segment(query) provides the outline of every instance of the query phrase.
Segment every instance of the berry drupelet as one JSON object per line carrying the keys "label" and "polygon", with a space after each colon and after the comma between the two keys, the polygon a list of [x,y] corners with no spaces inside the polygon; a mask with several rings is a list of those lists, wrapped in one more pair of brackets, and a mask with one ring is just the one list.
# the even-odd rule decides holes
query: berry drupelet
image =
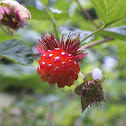
{"label": "berry drupelet", "polygon": [[72,84],[73,86],[74,81],[78,79],[78,74],[80,70],[78,62],[80,62],[82,59],[87,53],[85,53],[83,54],[79,49],[80,42],[76,39],[72,39],[70,35],[69,34],[65,43],[64,40],[64,35],[61,40],[57,42],[54,38],[53,35],[46,34],[46,39],[42,38],[43,39],[39,40],[39,44],[35,47],[41,55],[41,57],[39,61],[39,66],[37,69],[38,74],[41,75],[41,79],[44,81],[46,81],[51,85],[53,85],[57,83],[57,86],[60,88],[64,88],[66,84],[69,88]]}

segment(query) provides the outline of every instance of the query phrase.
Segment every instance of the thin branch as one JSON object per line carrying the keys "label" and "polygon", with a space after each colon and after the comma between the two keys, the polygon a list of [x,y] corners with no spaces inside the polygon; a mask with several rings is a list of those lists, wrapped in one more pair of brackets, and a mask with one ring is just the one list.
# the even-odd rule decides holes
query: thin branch
{"label": "thin branch", "polygon": [[58,32],[56,24],[56,21],[50,13],[47,7],[45,5],[45,10],[49,17],[53,25],[56,36],[56,37],[58,41],[59,36],[58,38]]}
{"label": "thin branch", "polygon": [[86,37],[82,40],[80,41],[82,42],[86,40],[88,38],[97,33],[101,31],[105,28],[107,27],[104,25],[102,27],[97,30]]}
{"label": "thin branch", "polygon": [[78,1],[80,0],[76,0],[78,4],[84,15],[88,16],[87,17],[93,24],[96,28],[99,28],[98,24],[95,23],[92,17],[85,8],[83,8],[80,2]]}
{"label": "thin branch", "polygon": [[110,41],[111,40],[115,40],[112,38],[109,37],[105,38],[101,40],[92,42],[92,43],[87,44],[80,47],[79,50],[81,50],[92,47],[93,46],[106,42]]}
{"label": "thin branch", "polygon": [[2,60],[4,58],[0,56],[0,60]]}
{"label": "thin branch", "polygon": [[52,20],[52,21],[54,29],[56,36],[57,40],[57,42],[59,38],[58,33],[58,32],[55,19]]}

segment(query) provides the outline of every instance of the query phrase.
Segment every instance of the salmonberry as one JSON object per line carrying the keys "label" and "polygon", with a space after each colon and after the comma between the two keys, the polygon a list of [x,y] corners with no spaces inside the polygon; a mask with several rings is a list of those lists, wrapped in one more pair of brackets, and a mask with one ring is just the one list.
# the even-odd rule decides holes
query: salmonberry
{"label": "salmonberry", "polygon": [[72,85],[73,85],[74,81],[78,79],[78,74],[80,70],[78,62],[81,61],[82,57],[86,55],[88,53],[82,54],[82,52],[78,50],[80,42],[78,42],[75,40],[70,39],[70,36],[68,36],[66,43],[64,43],[63,38],[63,36],[61,42],[57,42],[52,35],[50,35],[46,34],[46,38],[45,40],[42,36],[42,41],[39,40],[39,44],[34,48],[37,48],[40,54],[42,54],[42,55],[39,61],[39,66],[37,69],[38,74],[41,75],[41,79],[44,81],[46,81],[50,84],[53,85],[57,83],[57,85],[60,89],[61,88],[65,87],[65,85],[69,87]]}

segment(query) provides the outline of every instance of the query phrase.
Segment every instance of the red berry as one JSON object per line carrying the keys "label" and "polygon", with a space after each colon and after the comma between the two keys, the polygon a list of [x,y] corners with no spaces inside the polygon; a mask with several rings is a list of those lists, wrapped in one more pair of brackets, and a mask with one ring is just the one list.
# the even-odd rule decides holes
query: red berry
{"label": "red berry", "polygon": [[78,74],[80,70],[78,62],[81,62],[83,57],[88,53],[84,53],[79,49],[80,41],[77,40],[79,40],[79,36],[73,39],[72,38],[69,33],[67,40],[64,43],[64,35],[61,40],[60,42],[60,40],[57,42],[53,35],[46,34],[46,36],[44,40],[43,36],[41,40],[39,40],[39,44],[35,47],[42,56],[41,57],[39,61],[39,66],[37,69],[38,74],[41,75],[41,79],[44,81],[46,81],[50,84],[53,85],[56,83],[59,88],[61,88],[65,87],[65,85],[69,87],[72,85],[73,85],[74,81],[77,80],[78,76]]}
{"label": "red berry", "polygon": [[39,65],[40,65],[37,70],[39,75],[41,75],[41,79],[44,81],[47,81],[49,84],[54,85],[56,82],[59,88],[61,88],[65,87],[65,85],[70,87],[78,77],[78,74],[80,70],[79,66],[77,61],[74,61],[74,57],[70,54],[69,54],[61,49],[59,48],[55,48],[55,49],[51,51],[52,50],[45,51],[47,52],[43,55],[41,57],[39,61]]}

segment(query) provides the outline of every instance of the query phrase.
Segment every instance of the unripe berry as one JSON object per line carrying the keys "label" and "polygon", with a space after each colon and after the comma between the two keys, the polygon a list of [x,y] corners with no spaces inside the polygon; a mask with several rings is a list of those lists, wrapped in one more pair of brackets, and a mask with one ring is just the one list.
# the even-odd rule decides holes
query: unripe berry
{"label": "unripe berry", "polygon": [[105,101],[104,97],[104,93],[102,85],[99,80],[94,80],[90,81],[90,80],[86,83],[84,83],[86,84],[82,87],[80,96],[82,97],[80,98],[84,98],[83,99],[86,103],[88,108],[88,105],[90,105],[90,106],[95,102],[97,105],[100,104],[101,101]]}

